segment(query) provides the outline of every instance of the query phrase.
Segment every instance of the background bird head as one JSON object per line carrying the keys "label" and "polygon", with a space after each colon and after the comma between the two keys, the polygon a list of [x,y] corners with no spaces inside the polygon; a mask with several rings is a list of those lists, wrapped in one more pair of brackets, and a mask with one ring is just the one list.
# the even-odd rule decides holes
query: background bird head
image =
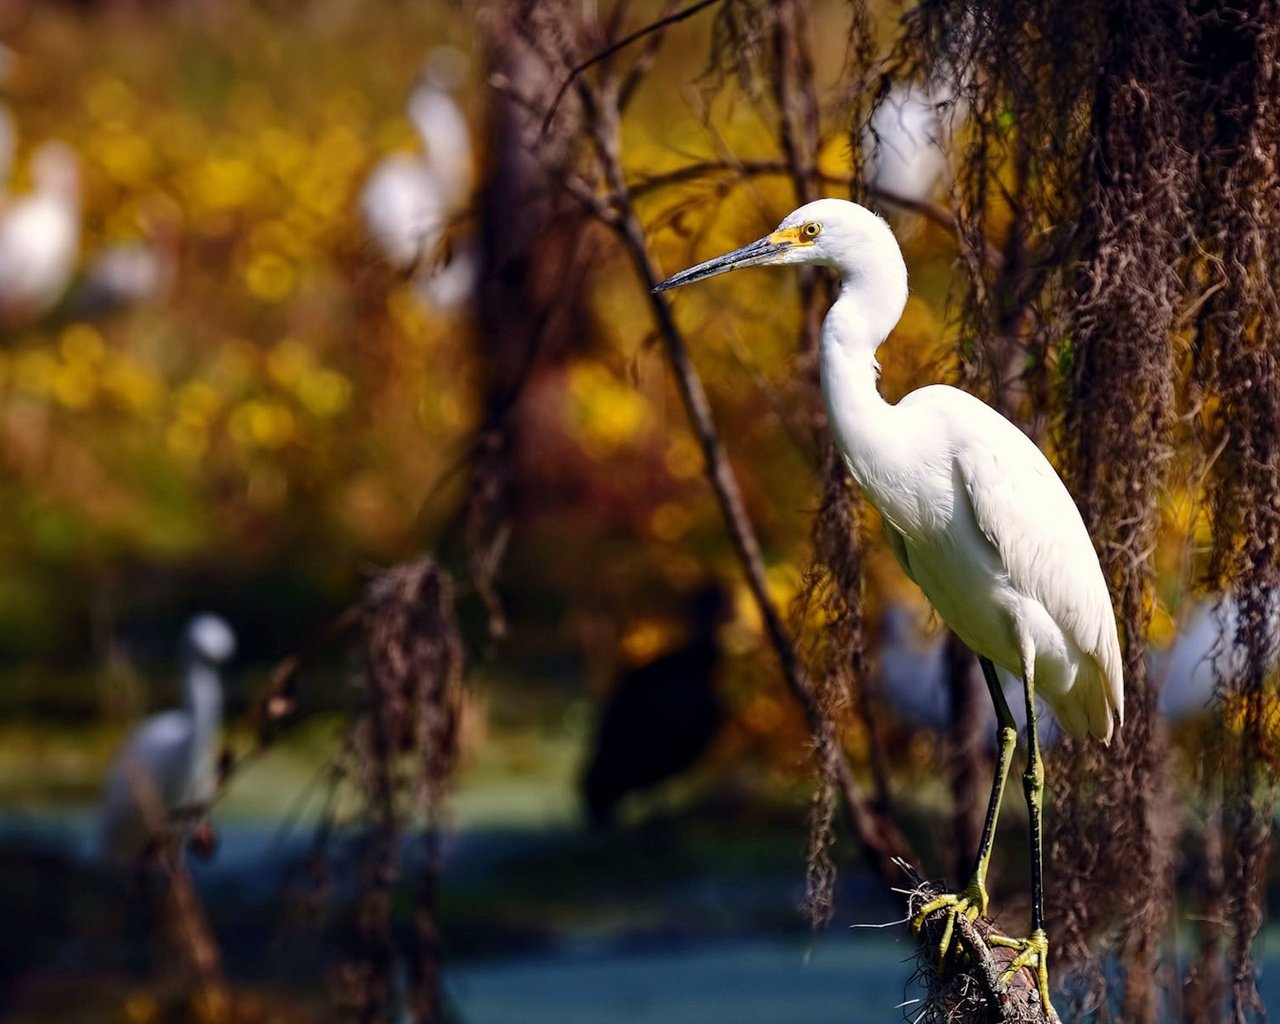
{"label": "background bird head", "polygon": [[209,613],[202,613],[193,618],[188,625],[185,640],[185,650],[191,658],[213,665],[222,665],[234,656],[236,645],[235,635],[230,626],[219,616]]}

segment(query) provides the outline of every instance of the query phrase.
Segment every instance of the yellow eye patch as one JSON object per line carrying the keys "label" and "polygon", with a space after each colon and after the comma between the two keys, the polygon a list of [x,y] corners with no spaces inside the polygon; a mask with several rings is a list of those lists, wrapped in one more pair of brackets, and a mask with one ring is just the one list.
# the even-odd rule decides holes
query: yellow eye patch
{"label": "yellow eye patch", "polygon": [[778,230],[768,236],[769,242],[777,245],[781,244],[798,245],[811,245],[822,230],[821,225],[816,222],[808,222],[802,225]]}

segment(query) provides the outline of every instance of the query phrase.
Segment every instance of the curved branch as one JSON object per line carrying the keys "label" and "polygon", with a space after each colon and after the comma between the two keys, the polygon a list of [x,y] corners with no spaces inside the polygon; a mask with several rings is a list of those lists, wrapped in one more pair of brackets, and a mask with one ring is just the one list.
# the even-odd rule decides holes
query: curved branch
{"label": "curved branch", "polygon": [[699,0],[689,7],[644,26],[585,60],[572,67],[565,79],[560,85],[547,111],[542,123],[542,133],[547,131],[565,94],[581,74],[593,66],[606,60],[628,46],[650,34],[660,31],[671,25],[682,21],[721,1],[719,0]]}
{"label": "curved branch", "polygon": [[[788,162],[775,160],[750,160],[732,163],[718,160],[706,160],[688,164],[674,170],[644,177],[628,185],[632,198],[639,198],[667,187],[694,182],[717,175],[734,175],[738,177],[792,176],[796,171]],[[919,215],[959,238],[959,226],[955,215],[943,205],[932,201],[911,199],[878,185],[868,185],[868,194],[879,201]],[[810,167],[803,172],[811,181],[848,188],[851,180],[849,175],[835,175]],[[988,242],[985,247],[985,260],[995,271],[1004,267],[1005,257],[998,247]]]}

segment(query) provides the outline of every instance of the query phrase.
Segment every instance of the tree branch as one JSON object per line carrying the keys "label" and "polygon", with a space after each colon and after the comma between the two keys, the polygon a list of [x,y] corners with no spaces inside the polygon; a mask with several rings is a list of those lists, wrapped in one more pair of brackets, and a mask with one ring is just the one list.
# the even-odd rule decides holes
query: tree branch
{"label": "tree branch", "polygon": [[[993,921],[983,916],[971,921],[966,914],[955,915],[951,945],[945,963],[938,963],[938,949],[949,916],[946,908],[938,908],[925,918],[916,938],[920,973],[928,988],[925,1010],[916,1019],[965,1021],[969,1024],[1061,1024],[1056,1012],[1047,1012],[1040,1002],[1037,979],[1031,967],[1022,968],[1006,983],[1002,978],[1018,952],[1008,947],[991,945],[990,937],[1001,934]],[[908,879],[912,887],[906,894],[908,920],[914,921],[920,910],[941,893],[908,863],[899,859],[895,865]]]}
{"label": "tree branch", "polygon": [[547,131],[565,94],[584,71],[605,60],[642,38],[686,19],[721,0],[700,0],[689,7],[662,18],[632,33],[572,67],[568,75],[558,89],[547,111],[542,123],[542,132]]}
{"label": "tree branch", "polygon": [[[784,680],[803,711],[814,735],[831,727],[797,651],[768,592],[761,549],[714,422],[706,392],[675,321],[666,295],[652,291],[661,279],[652,262],[621,164],[616,97],[596,93],[590,106],[592,114],[587,123],[610,192],[609,205],[618,215],[612,226],[621,239],[647,295],[651,310],[668,353],[686,410],[704,454],[706,471],[765,628],[782,668]],[[844,805],[865,855],[886,879],[898,876],[892,860],[910,847],[893,822],[873,809],[863,795],[844,756],[839,757],[837,774]]]}
{"label": "tree branch", "polygon": [[[765,176],[795,176],[796,170],[789,162],[776,160],[750,160],[732,163],[720,160],[708,160],[690,163],[671,171],[647,176],[629,184],[630,192],[633,198],[643,197],[671,186],[699,181],[717,175],[735,175],[742,178]],[[879,201],[921,216],[959,239],[959,226],[955,215],[943,205],[932,201],[910,199],[882,186],[868,186],[868,194]],[[853,179],[848,175],[833,175],[812,166],[801,172],[813,182],[847,188]],[[1005,256],[996,245],[987,243],[984,253],[987,262],[995,271],[1004,268]]]}

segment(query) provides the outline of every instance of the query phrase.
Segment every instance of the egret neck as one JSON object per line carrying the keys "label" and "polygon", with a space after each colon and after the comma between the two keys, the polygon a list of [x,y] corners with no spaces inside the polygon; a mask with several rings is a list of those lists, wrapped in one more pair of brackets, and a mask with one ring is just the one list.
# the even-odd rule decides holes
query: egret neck
{"label": "egret neck", "polygon": [[[215,775],[218,737],[222,708],[222,691],[218,668],[197,659],[188,666],[185,682],[184,704],[192,724],[192,764],[195,771],[192,778],[212,780]],[[198,801],[209,794],[191,794]]]}
{"label": "egret neck", "polygon": [[842,277],[838,296],[824,319],[820,339],[820,380],[831,428],[859,487],[880,497],[875,479],[891,468],[892,453],[905,451],[895,432],[907,426],[898,422],[898,409],[884,400],[878,390],[879,365],[875,352],[901,317],[907,299],[907,273],[896,245],[876,252],[872,261],[863,256],[857,263],[834,265]]}

